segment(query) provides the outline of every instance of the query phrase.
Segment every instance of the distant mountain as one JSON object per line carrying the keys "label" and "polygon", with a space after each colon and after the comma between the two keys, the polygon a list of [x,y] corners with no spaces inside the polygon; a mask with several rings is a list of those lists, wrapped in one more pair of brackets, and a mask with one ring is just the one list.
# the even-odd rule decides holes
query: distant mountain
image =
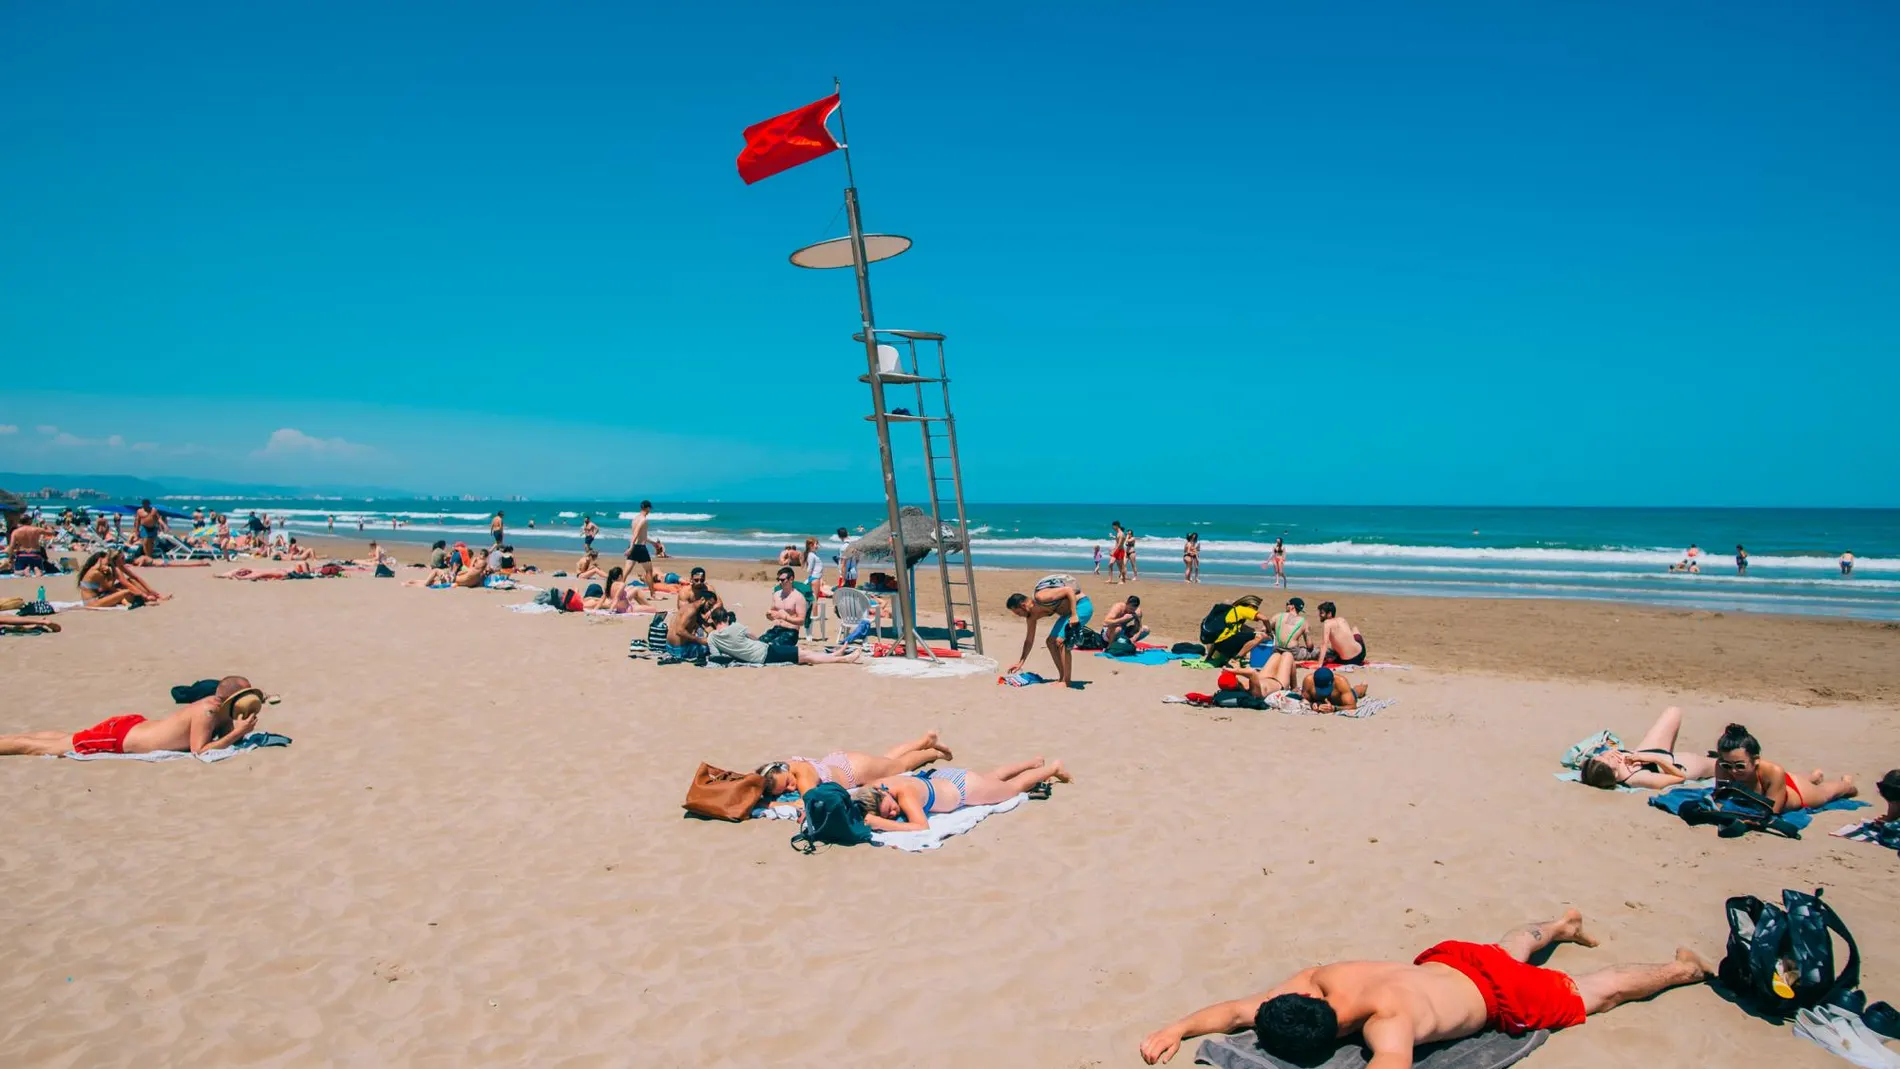
{"label": "distant mountain", "polygon": [[91,489],[111,500],[131,500],[185,496],[220,497],[300,498],[328,496],[392,498],[419,497],[413,492],[382,487],[342,485],[302,486],[230,482],[178,476],[166,476],[148,479],[122,475],[96,474],[60,474],[0,472],[0,487],[25,496],[36,495],[45,488],[66,492]]}

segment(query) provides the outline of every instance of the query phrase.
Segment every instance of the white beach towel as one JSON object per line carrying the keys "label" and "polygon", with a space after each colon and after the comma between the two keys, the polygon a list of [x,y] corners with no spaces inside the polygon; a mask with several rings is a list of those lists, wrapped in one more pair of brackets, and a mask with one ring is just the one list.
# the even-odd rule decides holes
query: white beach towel
{"label": "white beach towel", "polygon": [[959,658],[943,658],[934,662],[926,658],[914,660],[898,657],[866,658],[862,663],[871,674],[881,676],[919,678],[942,678],[996,674],[998,667],[997,661],[981,655],[967,654]]}
{"label": "white beach towel", "polygon": [[524,614],[540,614],[557,613],[562,611],[551,605],[539,602],[528,602],[502,606],[509,611]]}
{"label": "white beach towel", "polygon": [[[872,832],[875,845],[894,847],[907,852],[918,852],[940,848],[948,838],[966,833],[990,815],[1006,812],[1018,807],[1028,798],[1028,794],[1019,794],[1000,803],[978,806],[967,806],[954,812],[929,815],[929,829],[912,832]],[[790,805],[776,804],[771,806],[753,810],[752,817],[756,819],[802,820],[802,810]]]}
{"label": "white beach towel", "polygon": [[75,752],[68,752],[57,756],[64,759],[82,761],[113,760],[126,760],[154,762],[193,758],[205,763],[213,763],[261,748],[288,746],[292,741],[289,737],[266,732],[258,732],[248,736],[229,747],[213,751],[206,751],[195,755],[187,751],[160,751],[134,754],[112,753],[79,754]]}
{"label": "white beach towel", "polygon": [[[1281,691],[1269,696],[1266,700],[1270,706],[1284,713],[1299,715],[1326,715],[1317,710],[1290,691]],[[1351,718],[1367,718],[1398,703],[1398,698],[1370,698],[1359,700],[1354,708],[1335,708],[1333,715]]]}

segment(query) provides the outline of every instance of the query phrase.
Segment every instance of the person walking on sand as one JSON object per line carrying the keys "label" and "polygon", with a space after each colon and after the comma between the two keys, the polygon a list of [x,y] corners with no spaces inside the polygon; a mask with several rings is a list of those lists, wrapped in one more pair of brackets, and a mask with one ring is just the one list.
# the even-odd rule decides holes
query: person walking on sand
{"label": "person walking on sand", "polygon": [[1191,583],[1199,582],[1199,567],[1200,543],[1198,532],[1189,532],[1186,536],[1183,549],[1184,582]]}
{"label": "person walking on sand", "polygon": [[1746,576],[1748,565],[1748,555],[1743,545],[1737,543],[1735,556],[1735,560],[1738,576]]}
{"label": "person walking on sand", "polygon": [[581,530],[585,552],[591,552],[595,538],[599,533],[599,528],[592,519],[590,515],[586,515]]}
{"label": "person walking on sand", "polygon": [[1138,564],[1136,554],[1137,535],[1131,528],[1124,532],[1125,536],[1124,545],[1124,561],[1126,568],[1125,578],[1133,580],[1139,580]]}
{"label": "person walking on sand", "polygon": [[1101,574],[1102,556],[1101,547],[1099,543],[1094,546],[1093,561],[1093,574],[1098,576]]}
{"label": "person walking on sand", "polygon": [[497,510],[491,520],[489,527],[494,545],[498,547],[503,543],[505,535],[504,512]]}
{"label": "person walking on sand", "polygon": [[648,545],[648,533],[652,504],[649,500],[641,500],[639,508],[630,525],[630,544],[625,556],[629,564],[628,571],[631,575],[633,564],[643,568],[643,579],[650,588],[655,580],[651,551]]}
{"label": "person walking on sand", "polygon": [[1275,580],[1275,585],[1280,588],[1286,588],[1285,559],[1286,555],[1283,538],[1276,538],[1270,560],[1270,564]]}
{"label": "person walking on sand", "polygon": [[1112,584],[1118,581],[1116,577],[1119,571],[1121,582],[1127,581],[1126,550],[1126,533],[1119,521],[1112,521],[1111,525],[1112,543],[1108,582]]}
{"label": "person walking on sand", "polygon": [[1590,1016],[1682,986],[1700,983],[1712,977],[1714,969],[1690,948],[1678,947],[1673,961],[1657,964],[1624,964],[1575,975],[1529,964],[1531,957],[1555,943],[1595,947],[1598,941],[1583,932],[1581,913],[1572,909],[1556,920],[1528,924],[1506,933],[1497,944],[1442,941],[1410,962],[1342,962],[1305,969],[1267,992],[1209,1006],[1148,1035],[1139,1051],[1149,1065],[1170,1061],[1186,1038],[1253,1029],[1259,1045],[1269,1056],[1305,1066],[1326,1060],[1344,1039],[1358,1033],[1373,1055],[1367,1069],[1402,1069],[1412,1064],[1416,1046],[1468,1037],[1493,1027],[1511,1036],[1581,1025]]}
{"label": "person walking on sand", "polygon": [[1033,648],[1041,619],[1054,619],[1047,641],[1047,647],[1059,673],[1059,679],[1065,686],[1074,687],[1072,676],[1072,647],[1081,627],[1086,625],[1092,617],[1092,604],[1071,575],[1055,574],[1039,580],[1030,595],[1015,592],[1006,600],[1006,609],[1026,622],[1026,636],[1018,661],[1008,669],[1008,674],[1019,673]]}
{"label": "person walking on sand", "polygon": [[232,676],[221,681],[215,694],[187,705],[168,716],[154,720],[138,714],[117,715],[79,732],[44,731],[0,736],[0,755],[137,754],[165,751],[187,751],[194,754],[223,749],[233,745],[254,730],[265,695],[242,677]]}

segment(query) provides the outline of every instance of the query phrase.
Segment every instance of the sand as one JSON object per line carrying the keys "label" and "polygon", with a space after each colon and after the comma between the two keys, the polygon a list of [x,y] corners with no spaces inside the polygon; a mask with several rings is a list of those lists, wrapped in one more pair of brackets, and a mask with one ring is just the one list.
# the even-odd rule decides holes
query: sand
{"label": "sand", "polygon": [[[419,590],[361,577],[304,583],[215,582],[207,569],[151,571],[168,604],[127,613],[66,613],[64,635],[0,639],[1,731],[83,726],[120,711],[163,712],[167,687],[241,670],[284,698],[262,725],[296,738],[217,765],[0,758],[0,1048],[6,1065],[1136,1066],[1142,1035],[1210,1000],[1267,987],[1301,966],[1346,957],[1403,958],[1445,938],[1483,938],[1574,905],[1603,947],[1561,948],[1551,964],[1578,970],[1620,960],[1665,960],[1679,942],[1719,957],[1723,898],[1824,885],[1865,954],[1864,984],[1875,998],[1900,992],[1900,926],[1891,911],[1895,858],[1824,834],[1844,819],[1825,813],[1803,841],[1721,839],[1646,808],[1639,797],[1602,793],[1552,780],[1556,757],[1571,741],[1605,726],[1634,737],[1663,704],[1682,704],[1688,741],[1750,723],[1774,757],[1874,777],[1900,761],[1891,680],[1824,701],[1787,680],[1801,648],[1776,663],[1728,648],[1775,622],[1541,603],[1340,599],[1380,652],[1416,666],[1370,674],[1374,692],[1402,702],[1371,720],[1210,711],[1161,704],[1207,675],[1086,659],[1085,692],[997,687],[991,678],[883,679],[854,667],[701,670],[624,658],[632,621],[517,615],[501,609],[526,594]],[[834,747],[880,749],[935,727],[967,765],[981,768],[1037,754],[1063,757],[1079,780],[930,854],[831,849],[810,858],[787,847],[792,826],[683,819],[678,804],[698,760],[734,767]],[[1784,1067],[1840,1064],[1782,1029],[1746,1017],[1705,987],[1665,994],[1556,1036],[1531,1064],[1553,1068],[1770,1059]],[[1889,632],[1780,620],[1785,638],[1892,672]],[[1186,632],[1213,590],[1154,584],[1158,622]],[[1641,622],[1597,637],[1612,652],[1649,645],[1642,670],[1591,664],[1601,612]],[[998,609],[988,618],[992,653],[1014,651],[1020,626]],[[764,585],[719,583],[756,624]]]}

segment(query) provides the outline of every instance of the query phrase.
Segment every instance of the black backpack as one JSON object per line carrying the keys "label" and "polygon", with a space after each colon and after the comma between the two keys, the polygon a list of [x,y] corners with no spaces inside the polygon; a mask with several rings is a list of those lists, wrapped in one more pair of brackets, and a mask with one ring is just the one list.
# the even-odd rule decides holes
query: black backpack
{"label": "black backpack", "polygon": [[1213,644],[1226,629],[1228,625],[1226,618],[1234,606],[1230,603],[1216,603],[1205,616],[1200,626],[1200,639],[1203,644]]}
{"label": "black backpack", "polygon": [[808,854],[814,853],[818,844],[857,845],[871,842],[871,831],[861,810],[851,799],[848,791],[842,785],[827,782],[819,784],[803,794],[804,815],[802,830],[789,840],[793,848]]}
{"label": "black backpack", "polygon": [[1065,634],[1065,641],[1070,649],[1084,651],[1105,651],[1109,645],[1102,634],[1082,624],[1071,622]]}
{"label": "black backpack", "polygon": [[[1831,1004],[1858,1014],[1865,1007],[1865,995],[1858,990],[1860,971],[1857,944],[1841,918],[1824,901],[1818,888],[1812,895],[1792,890],[1782,891],[1783,908],[1750,896],[1731,897],[1726,902],[1729,930],[1726,952],[1718,970],[1718,982],[1746,1008],[1776,1018],[1789,1018],[1801,1009]],[[1846,945],[1849,959],[1837,974],[1830,932],[1838,934]],[[1783,982],[1789,996],[1776,991],[1777,968],[1785,961],[1791,964],[1794,978],[1791,984]]]}
{"label": "black backpack", "polygon": [[1706,801],[1696,800],[1683,804],[1678,814],[1685,822],[1694,825],[1711,824],[1719,826],[1718,836],[1728,838],[1738,837],[1750,831],[1771,832],[1792,839],[1801,839],[1800,831],[1776,813],[1774,804],[1764,796],[1732,783],[1718,783],[1711,791]]}

